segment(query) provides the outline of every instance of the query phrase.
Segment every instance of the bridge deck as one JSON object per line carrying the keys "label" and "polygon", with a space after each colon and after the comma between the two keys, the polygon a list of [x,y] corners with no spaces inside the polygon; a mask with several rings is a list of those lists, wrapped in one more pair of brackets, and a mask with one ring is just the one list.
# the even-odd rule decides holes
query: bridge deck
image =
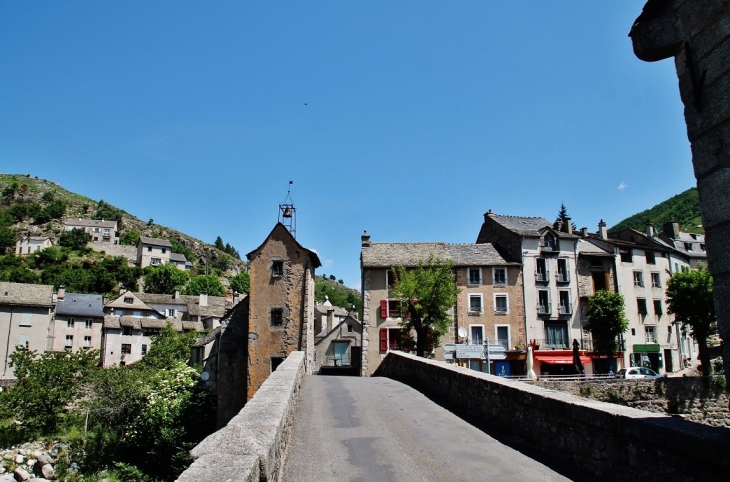
{"label": "bridge deck", "polygon": [[295,419],[293,434],[284,468],[284,480],[288,482],[311,481],[454,481],[513,480],[548,481],[569,479],[518,451],[506,446],[409,387],[387,378],[370,378],[307,376],[304,380],[301,399]]}

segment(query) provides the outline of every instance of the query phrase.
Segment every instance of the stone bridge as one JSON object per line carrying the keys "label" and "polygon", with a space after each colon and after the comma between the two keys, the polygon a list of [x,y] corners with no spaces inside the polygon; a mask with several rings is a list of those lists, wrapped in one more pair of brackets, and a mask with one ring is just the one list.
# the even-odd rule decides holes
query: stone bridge
{"label": "stone bridge", "polygon": [[267,380],[239,414],[222,429],[208,437],[191,452],[194,462],[178,481],[306,481],[515,480],[683,480],[727,480],[730,469],[730,431],[656,413],[591,400],[402,353],[390,352],[373,378],[305,376],[302,352],[293,352]]}

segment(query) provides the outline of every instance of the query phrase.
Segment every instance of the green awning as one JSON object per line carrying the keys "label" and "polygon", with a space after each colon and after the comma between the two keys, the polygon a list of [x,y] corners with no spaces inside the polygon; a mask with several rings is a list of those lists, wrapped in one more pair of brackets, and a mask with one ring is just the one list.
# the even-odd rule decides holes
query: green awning
{"label": "green awning", "polygon": [[638,353],[660,353],[660,344],[633,344],[633,352]]}

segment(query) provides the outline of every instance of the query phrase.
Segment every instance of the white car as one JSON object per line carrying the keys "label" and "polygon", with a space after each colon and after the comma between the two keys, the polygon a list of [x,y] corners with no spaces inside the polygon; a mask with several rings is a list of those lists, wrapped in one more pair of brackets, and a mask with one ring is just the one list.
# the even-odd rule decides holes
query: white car
{"label": "white car", "polygon": [[650,369],[642,367],[633,367],[629,368],[625,368],[618,371],[616,375],[617,378],[636,379],[651,379],[662,378],[662,375],[659,374]]}

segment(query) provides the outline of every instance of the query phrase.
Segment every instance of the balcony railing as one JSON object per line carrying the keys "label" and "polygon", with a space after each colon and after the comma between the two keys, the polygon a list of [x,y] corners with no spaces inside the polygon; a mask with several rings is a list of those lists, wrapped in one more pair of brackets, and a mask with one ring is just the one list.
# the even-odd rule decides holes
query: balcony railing
{"label": "balcony railing", "polygon": [[547,271],[537,271],[535,274],[536,277],[536,281],[541,282],[548,282],[549,280],[549,271],[545,270]]}
{"label": "balcony railing", "polygon": [[[588,351],[595,351],[593,339],[588,339],[583,339],[579,340],[580,344],[580,349]],[[621,352],[625,351],[625,340],[616,340],[616,352]],[[572,348],[572,343],[571,346]]]}
{"label": "balcony railing", "polygon": [[341,354],[343,355],[326,356],[323,361],[322,366],[351,366],[351,359],[350,354]]}
{"label": "balcony railing", "polygon": [[568,272],[558,272],[556,275],[557,282],[566,283],[570,281],[570,277]]}
{"label": "balcony railing", "polygon": [[551,312],[551,306],[550,302],[545,304],[538,304],[537,309],[538,314],[550,314]]}
{"label": "balcony railing", "polygon": [[563,304],[559,305],[559,314],[563,315],[572,314],[573,311],[571,306],[568,304]]}
{"label": "balcony railing", "polygon": [[509,350],[513,347],[510,347],[510,340],[508,339],[498,339],[497,342],[497,344],[501,344],[505,349],[505,350]]}

